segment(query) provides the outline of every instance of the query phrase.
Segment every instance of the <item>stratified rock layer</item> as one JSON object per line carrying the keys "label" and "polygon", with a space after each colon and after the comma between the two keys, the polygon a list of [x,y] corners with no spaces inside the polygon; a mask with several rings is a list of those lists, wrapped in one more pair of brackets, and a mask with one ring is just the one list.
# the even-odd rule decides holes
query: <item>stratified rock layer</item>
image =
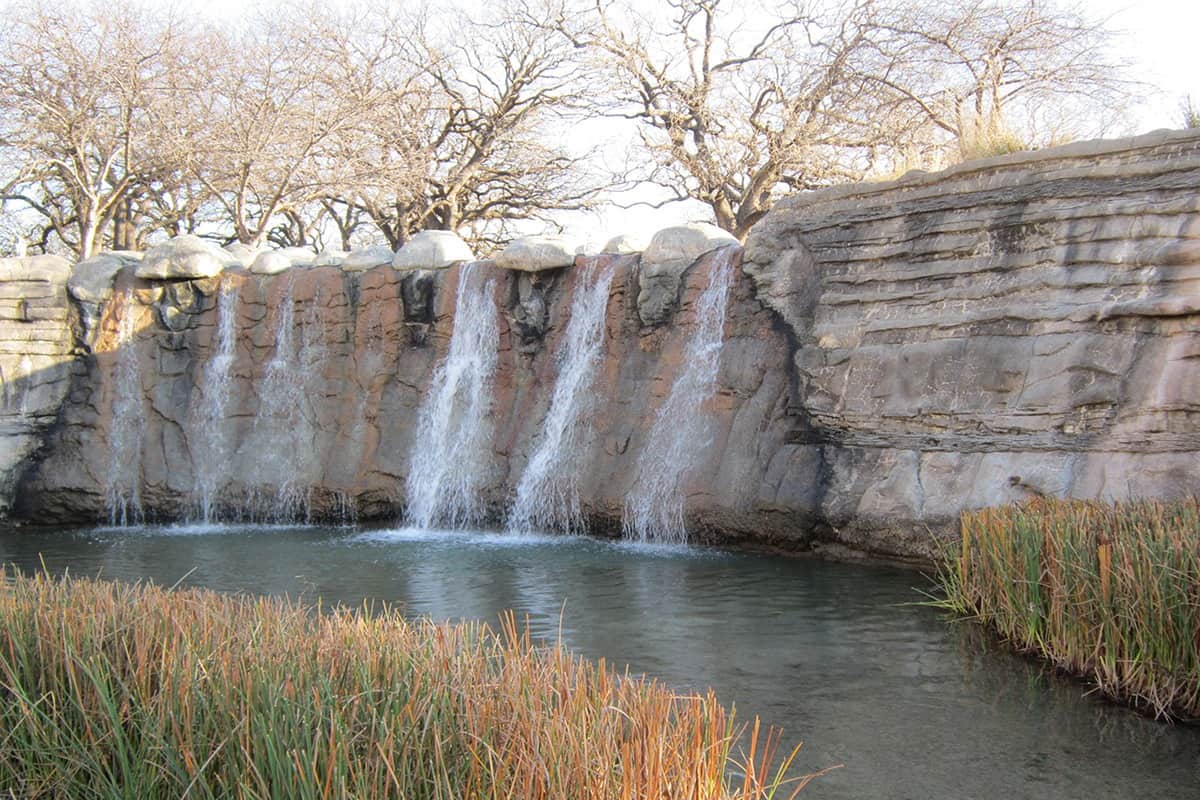
{"label": "stratified rock layer", "polygon": [[759,296],[786,321],[796,344],[797,403],[805,410],[823,474],[819,514],[839,539],[855,547],[914,554],[928,553],[933,535],[950,532],[960,510],[1047,494],[1110,499],[1187,495],[1200,486],[1200,132],[1161,132],[1131,140],[1094,142],[964,164],[940,174],[908,176],[892,183],[843,187],[786,199],[751,232],[745,269],[756,281]]}
{"label": "stratified rock layer", "polygon": [[[1008,156],[888,183],[837,188],[787,199],[752,231],[731,295],[715,396],[706,405],[714,433],[687,465],[687,520],[694,537],[929,558],[963,509],[1052,494],[1109,499],[1196,494],[1200,481],[1200,132],[1177,132]],[[236,346],[228,371],[227,420],[218,437],[232,446],[216,505],[227,514],[284,488],[320,518],[354,508],[361,518],[400,518],[420,404],[454,329],[455,296],[464,268],[399,270],[388,264],[358,272],[318,265],[258,276],[239,266],[205,279],[142,280],[132,267],[119,271],[110,300],[74,310],[67,299],[65,265],[0,262],[0,369],[5,370],[0,507],[15,495],[18,512],[38,521],[91,521],[102,517],[113,434],[114,375],[134,354],[144,422],[139,428],[141,498],[149,517],[178,518],[194,500],[197,455],[217,432],[197,424],[215,347],[220,291],[235,291]],[[578,283],[608,266],[614,269],[605,320],[605,347],[580,458],[579,497],[593,532],[615,533],[654,419],[682,368],[699,297],[718,254],[698,248],[669,260],[611,254],[530,272],[478,263],[493,280],[500,317],[485,491],[490,517],[499,524],[539,436],[561,366],[557,361]],[[138,329],[118,346],[120,319],[138,320]],[[289,353],[279,358],[280,330],[286,330]],[[289,387],[286,396],[270,396],[272,382]]]}
{"label": "stratified rock layer", "polygon": [[69,263],[55,256],[0,259],[0,517],[6,514],[14,496],[15,486],[32,454],[39,448],[46,432],[54,422],[70,386],[76,323],[68,301],[67,284],[72,272]]}

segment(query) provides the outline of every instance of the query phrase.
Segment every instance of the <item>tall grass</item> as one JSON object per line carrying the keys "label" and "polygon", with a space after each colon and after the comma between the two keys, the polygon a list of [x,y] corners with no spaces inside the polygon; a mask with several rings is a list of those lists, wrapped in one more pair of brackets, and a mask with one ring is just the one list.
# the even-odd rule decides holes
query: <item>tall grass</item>
{"label": "tall grass", "polygon": [[0,795],[27,798],[390,798],[793,798],[811,777],[786,778],[792,757],[776,753],[779,737],[754,725],[743,736],[712,693],[681,696],[652,681],[615,675],[603,666],[575,658],[558,646],[536,646],[509,617],[498,634],[479,624],[442,625],[407,621],[395,612],[322,611],[281,600],[225,596],[202,590],[167,591],[153,586],[6,574],[0,589]]}
{"label": "tall grass", "polygon": [[981,620],[1020,648],[1037,653],[1065,670],[1090,677],[1104,694],[1133,702],[1160,716],[1200,717],[1200,502],[1194,499],[1169,503],[1138,501],[1114,505],[1043,498],[1021,505],[964,513],[961,540],[943,561],[940,579],[945,607]]}

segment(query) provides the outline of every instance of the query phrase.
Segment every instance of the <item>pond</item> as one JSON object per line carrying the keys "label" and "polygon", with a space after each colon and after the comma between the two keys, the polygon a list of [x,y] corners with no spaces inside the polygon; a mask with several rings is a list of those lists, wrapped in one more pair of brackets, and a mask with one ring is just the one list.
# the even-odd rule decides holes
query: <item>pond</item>
{"label": "pond", "polygon": [[313,527],[181,526],[66,530],[0,528],[0,563],[77,575],[208,587],[219,591],[282,594],[330,603],[390,602],[412,615],[493,620],[501,610],[514,609],[541,637],[560,637],[571,650],[685,689],[710,686],[746,720],[755,716],[786,730],[788,746],[803,739],[802,770],[845,764],[806,790],[804,798],[896,799],[1200,797],[1200,728],[1167,726],[1087,695],[1087,687],[995,646],[971,624],[949,622],[939,612],[918,604],[930,581],[915,571],[693,548],[640,546],[575,537]]}

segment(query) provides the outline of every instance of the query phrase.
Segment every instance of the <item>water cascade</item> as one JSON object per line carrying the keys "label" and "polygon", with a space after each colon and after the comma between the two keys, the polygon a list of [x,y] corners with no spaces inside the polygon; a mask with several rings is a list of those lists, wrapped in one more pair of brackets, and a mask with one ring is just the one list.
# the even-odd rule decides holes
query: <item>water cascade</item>
{"label": "water cascade", "polygon": [[597,259],[588,263],[573,297],[564,342],[555,356],[559,371],[551,401],[537,444],[517,484],[515,500],[509,512],[507,528],[513,531],[544,529],[580,533],[584,527],[577,482],[588,431],[587,421],[591,407],[592,387],[603,355],[606,312],[614,270],[611,265],[597,274]]}
{"label": "water cascade", "polygon": [[498,312],[494,298],[494,280],[488,279],[479,265],[472,263],[463,266],[459,281],[452,334],[447,355],[435,371],[420,410],[407,483],[407,523],[423,528],[442,526],[457,528],[480,522],[485,514],[481,491],[491,448],[491,427],[489,417],[492,398],[492,383],[497,365]]}
{"label": "water cascade", "polygon": [[687,537],[684,521],[684,488],[693,464],[706,453],[711,439],[710,421],[702,406],[715,393],[726,311],[734,270],[734,247],[725,247],[711,257],[709,284],[696,301],[693,333],[682,359],[682,366],[666,400],[659,409],[637,462],[632,489],[625,502],[623,522],[624,537],[645,541],[668,543],[684,543]]}
{"label": "water cascade", "polygon": [[273,522],[282,522],[309,518],[308,489],[297,483],[297,459],[303,459],[312,443],[305,440],[306,420],[302,412],[306,370],[309,363],[306,359],[308,347],[296,347],[293,289],[293,276],[289,275],[280,300],[274,354],[266,367],[259,391],[260,401],[254,424],[256,436],[251,438],[257,443],[257,476],[261,484],[252,498],[246,517]]}
{"label": "water cascade", "polygon": [[109,463],[105,478],[105,507],[110,525],[122,526],[140,524],[144,521],[141,500],[141,458],[144,423],[143,396],[137,350],[134,343],[135,325],[134,301],[131,291],[122,295],[118,304],[122,312],[118,329],[112,390],[112,418],[109,436]]}
{"label": "water cascade", "polygon": [[217,518],[216,497],[226,471],[229,452],[229,433],[227,421],[227,409],[230,397],[232,367],[235,357],[236,334],[235,322],[238,293],[236,285],[223,287],[218,297],[216,323],[211,356],[203,368],[202,398],[192,418],[192,427],[195,432],[193,501],[200,521],[208,524]]}

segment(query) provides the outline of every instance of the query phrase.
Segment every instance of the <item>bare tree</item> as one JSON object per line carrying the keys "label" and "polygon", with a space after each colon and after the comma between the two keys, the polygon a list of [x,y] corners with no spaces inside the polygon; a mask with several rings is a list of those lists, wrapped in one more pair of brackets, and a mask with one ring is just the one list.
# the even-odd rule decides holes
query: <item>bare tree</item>
{"label": "bare tree", "polygon": [[0,145],[3,153],[3,198],[8,203],[32,211],[43,220],[40,248],[47,249],[54,238],[84,258],[109,241],[118,248],[134,244],[132,212],[138,199],[153,183],[162,187],[171,180],[159,111],[171,103],[169,76],[184,44],[177,21],[166,15],[152,15],[123,3],[78,7],[36,1],[33,5],[8,6],[0,49]]}
{"label": "bare tree", "polygon": [[594,53],[610,81],[600,110],[637,122],[647,160],[645,178],[674,192],[673,200],[695,198],[709,206],[718,225],[740,238],[767,212],[780,188],[804,189],[859,177],[870,167],[880,148],[905,140],[912,115],[904,115],[863,76],[875,71],[880,54],[872,38],[877,26],[873,3],[863,2],[838,8],[833,15],[795,3],[753,9],[716,0],[666,0],[666,15],[645,14],[628,4],[595,0],[588,9],[565,7],[553,24],[575,45]]}
{"label": "bare tree", "polygon": [[887,53],[887,62],[905,65],[901,71],[866,76],[897,95],[897,100],[922,113],[926,121],[969,155],[977,145],[1002,147],[1044,145],[1086,134],[1101,135],[1123,110],[1134,83],[1126,78],[1125,65],[1112,55],[1113,34],[1104,21],[1091,18],[1079,7],[1040,0],[1013,3],[1000,0],[946,0],[936,3],[901,2],[880,9],[880,49]]}
{"label": "bare tree", "polygon": [[572,152],[562,141],[562,131],[570,124],[566,116],[583,87],[580,62],[567,41],[529,20],[535,9],[523,3],[508,3],[493,11],[491,17],[472,19],[460,14],[444,14],[439,24],[422,21],[413,58],[420,71],[411,84],[422,90],[406,92],[389,106],[390,120],[386,116],[367,134],[374,144],[359,151],[374,159],[373,176],[337,200],[367,214],[393,247],[402,244],[412,233],[424,229],[454,230],[492,242],[507,238],[512,222],[527,220],[551,221],[553,212],[590,207],[602,182],[586,170],[587,152]]}
{"label": "bare tree", "polygon": [[1019,106],[1027,123],[1065,98],[1100,103],[1119,89],[1119,74],[1097,48],[1106,41],[1104,26],[1036,0],[1017,7],[992,0],[953,0],[947,5],[914,0],[851,0],[835,4],[796,1],[755,6],[723,0],[671,0],[642,7],[625,0],[587,0],[585,5],[567,4],[550,23],[578,47],[591,51],[610,80],[600,111],[637,122],[644,154],[643,177],[674,192],[671,200],[696,199],[709,206],[717,224],[741,239],[772,205],[777,191],[806,189],[858,178],[907,154],[936,151],[966,135],[967,126],[991,125]]}

